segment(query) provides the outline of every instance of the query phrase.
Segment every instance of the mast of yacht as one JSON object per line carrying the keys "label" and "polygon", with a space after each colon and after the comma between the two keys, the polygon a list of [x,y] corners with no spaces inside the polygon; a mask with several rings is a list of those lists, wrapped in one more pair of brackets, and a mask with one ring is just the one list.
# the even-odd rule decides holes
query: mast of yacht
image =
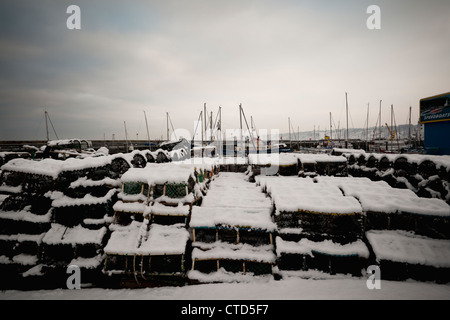
{"label": "mast of yacht", "polygon": [[150,139],[148,125],[146,114],[145,110],[142,112],[144,112],[145,122],[146,122],[146,126],[148,141],[148,146],[150,150]]}
{"label": "mast of yacht", "polygon": [[345,148],[348,148],[349,133],[348,128],[348,103],[347,92],[345,93],[346,99],[346,122],[347,128],[346,132],[347,131],[345,144]]}
{"label": "mast of yacht", "polygon": [[48,126],[48,122],[47,117],[48,119],[48,114],[46,110],[45,113],[45,118],[46,134],[46,138],[48,142],[49,140],[49,135]]}

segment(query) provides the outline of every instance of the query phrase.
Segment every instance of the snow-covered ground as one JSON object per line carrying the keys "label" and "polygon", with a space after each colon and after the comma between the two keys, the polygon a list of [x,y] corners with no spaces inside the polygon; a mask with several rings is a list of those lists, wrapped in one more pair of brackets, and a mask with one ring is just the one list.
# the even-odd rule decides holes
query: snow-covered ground
{"label": "snow-covered ground", "polygon": [[0,293],[0,300],[9,299],[18,300],[22,299],[53,300],[58,299],[109,300],[119,299],[124,300],[130,299],[137,300],[259,300],[301,300],[305,299],[320,300],[355,300],[359,299],[364,300],[374,299],[379,300],[413,300],[417,299],[450,300],[450,284],[443,285],[433,283],[410,281],[387,281],[381,280],[381,289],[367,289],[366,279],[361,278],[316,280],[310,279],[290,278],[278,281],[272,280],[262,282],[238,283],[205,284],[180,287],[169,287],[134,289],[110,289],[86,288],[78,290],[59,289],[55,290],[21,291],[4,291]]}

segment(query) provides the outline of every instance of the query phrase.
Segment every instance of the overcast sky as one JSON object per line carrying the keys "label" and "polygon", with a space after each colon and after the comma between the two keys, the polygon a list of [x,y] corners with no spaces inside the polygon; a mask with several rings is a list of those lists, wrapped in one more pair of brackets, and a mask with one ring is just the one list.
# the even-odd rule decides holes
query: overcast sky
{"label": "overcast sky", "polygon": [[[448,0],[416,1],[412,0],[380,1],[349,0],[343,1],[284,0],[122,1],[14,1],[1,1],[0,8],[0,140],[31,139],[45,139],[44,110],[48,111],[59,138],[110,139],[114,133],[117,140],[124,137],[124,120],[131,138],[147,139],[144,110],[147,115],[151,139],[159,138],[166,134],[166,111],[170,116],[174,127],[192,130],[205,102],[209,113],[222,107],[223,128],[239,128],[238,104],[242,103],[247,118],[252,116],[257,128],[288,130],[288,116],[294,128],[303,131],[329,127],[329,115],[331,111],[335,125],[345,126],[345,92],[348,92],[350,127],[365,127],[368,102],[370,113],[369,126],[376,124],[381,98],[383,123],[390,121],[390,107],[393,103],[397,125],[408,122],[409,106],[413,111],[413,122],[417,122],[419,99],[450,91],[450,4]],[[367,7],[373,4],[381,7],[381,30],[369,30],[365,24],[368,18]],[[74,4],[81,8],[81,30],[69,30],[66,26],[68,6]]]}

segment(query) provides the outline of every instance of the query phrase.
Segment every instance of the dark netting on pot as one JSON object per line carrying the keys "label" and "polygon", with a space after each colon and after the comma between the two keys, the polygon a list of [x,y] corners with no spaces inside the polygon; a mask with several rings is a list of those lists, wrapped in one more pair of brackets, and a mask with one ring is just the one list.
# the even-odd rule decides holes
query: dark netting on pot
{"label": "dark netting on pot", "polygon": [[221,241],[231,243],[237,243],[238,234],[236,229],[220,228],[217,231],[218,236],[218,240]]}
{"label": "dark netting on pot", "polygon": [[305,257],[301,254],[289,253],[281,253],[281,254],[278,258],[277,265],[280,270],[304,270]]}
{"label": "dark netting on pot", "polygon": [[134,257],[133,256],[121,255],[110,255],[108,254],[105,259],[104,266],[104,271],[108,272],[109,271],[121,271],[124,273],[133,272],[133,261]]}
{"label": "dark netting on pot", "polygon": [[304,172],[305,173],[316,173],[317,171],[316,164],[314,163],[303,163],[298,160],[298,169]]}
{"label": "dark netting on pot", "polygon": [[170,198],[183,198],[187,196],[188,192],[188,188],[186,183],[167,183],[165,187],[165,196],[169,197]]}
{"label": "dark netting on pot", "polygon": [[117,157],[111,161],[111,165],[110,168],[111,170],[110,175],[112,178],[116,178],[121,177],[123,173],[124,173],[130,169],[130,164],[124,159],[120,157]]}
{"label": "dark netting on pot", "polygon": [[278,224],[276,225],[280,224],[280,227],[290,227],[295,228],[299,226],[298,221],[299,217],[298,212],[289,212],[283,211],[276,215],[275,216],[275,222]]}
{"label": "dark netting on pot", "polygon": [[10,258],[14,256],[17,251],[15,250],[17,243],[15,240],[11,240],[6,238],[0,238],[0,256],[4,256]]}
{"label": "dark netting on pot", "polygon": [[54,189],[56,190],[63,191],[67,190],[70,186],[71,183],[79,179],[79,178],[75,171],[62,171],[58,176],[54,183]]}
{"label": "dark netting on pot", "polygon": [[87,243],[85,244],[77,244],[74,249],[75,255],[78,257],[87,258],[91,258],[97,256],[100,252],[101,254],[102,247],[101,245],[92,243]]}
{"label": "dark netting on pot", "polygon": [[164,185],[158,184],[156,185],[154,185],[152,189],[153,189],[153,198],[157,198],[161,197],[164,193]]}
{"label": "dark netting on pot", "polygon": [[133,195],[142,193],[142,185],[144,185],[140,182],[127,182],[123,183],[123,193]]}
{"label": "dark netting on pot", "polygon": [[445,216],[437,216],[419,215],[415,215],[411,214],[414,218],[415,223],[414,228],[415,233],[421,235],[437,239],[450,239],[450,218]]}
{"label": "dark netting on pot", "polygon": [[355,164],[357,161],[356,157],[352,154],[351,154],[347,157],[348,161],[348,164],[351,165]]}
{"label": "dark netting on pot", "polygon": [[20,172],[10,171],[2,171],[1,176],[1,184],[9,186],[16,187],[20,185],[24,182],[25,178],[25,174]]}
{"label": "dark netting on pot", "polygon": [[427,179],[432,176],[437,175],[438,175],[438,171],[439,172],[436,165],[433,161],[429,160],[424,160],[426,161],[423,161],[419,164],[418,169],[419,174],[425,179]]}
{"label": "dark netting on pot", "polygon": [[43,194],[54,189],[54,182],[53,178],[49,176],[32,174],[28,174],[23,184],[23,188],[25,192]]}
{"label": "dark netting on pot", "polygon": [[331,162],[326,165],[326,175],[331,176],[348,176],[347,163],[345,162]]}
{"label": "dark netting on pot", "polygon": [[392,162],[387,158],[389,157],[383,156],[380,160],[378,164],[378,167],[380,171],[385,171],[392,167]]}
{"label": "dark netting on pot", "polygon": [[30,197],[29,203],[31,206],[30,211],[34,214],[40,215],[44,215],[48,213],[52,206],[52,199],[49,198],[44,196],[43,196],[34,195]]}
{"label": "dark netting on pot", "polygon": [[145,157],[147,161],[147,162],[151,163],[155,163],[155,161],[156,161],[154,156],[153,156],[151,152],[147,152],[145,153]]}
{"label": "dark netting on pot", "polygon": [[362,219],[361,215],[355,214],[321,214],[304,212],[299,215],[301,220],[300,225],[304,232],[310,232],[315,233],[328,234],[340,242],[350,242],[354,241],[362,236]]}
{"label": "dark netting on pot", "polygon": [[263,275],[272,274],[272,268],[271,264],[267,263],[249,261],[245,261],[245,272],[252,273],[255,275]]}
{"label": "dark netting on pot", "polygon": [[3,211],[20,211],[24,209],[28,204],[30,200],[30,196],[25,194],[15,194],[8,196],[0,205],[0,210]]}
{"label": "dark netting on pot", "polygon": [[278,168],[278,173],[283,176],[294,176],[298,174],[298,165],[296,162],[295,164],[289,165],[280,165]]}
{"label": "dark netting on pot", "polygon": [[133,157],[133,159],[131,161],[132,166],[135,168],[143,168],[146,166],[147,162],[147,160],[143,155],[139,154],[135,154]]}
{"label": "dark netting on pot", "polygon": [[367,160],[366,165],[367,167],[371,168],[375,168],[377,167],[379,162],[378,163],[378,159],[375,156],[371,155],[370,155]]}
{"label": "dark netting on pot", "polygon": [[0,218],[0,234],[6,235],[21,234],[41,234],[48,231],[50,227],[50,222],[35,222],[20,220],[4,219]]}
{"label": "dark netting on pot", "polygon": [[417,165],[409,162],[407,158],[402,156],[395,160],[393,167],[395,171],[395,175],[397,176],[401,176],[401,177],[409,175],[414,175],[417,171]]}
{"label": "dark netting on pot", "polygon": [[85,215],[86,207],[84,206],[68,206],[64,207],[54,207],[52,213],[53,216],[52,221],[55,223],[70,227],[72,227],[82,223],[83,219],[87,216]]}
{"label": "dark netting on pot", "polygon": [[362,154],[357,158],[357,162],[359,166],[365,166],[367,162],[366,156],[363,154]]}
{"label": "dark netting on pot", "polygon": [[368,266],[368,260],[362,258],[355,255],[351,255],[347,256],[329,256],[330,262],[330,274],[350,274],[357,277],[362,275],[362,270],[366,270]]}
{"label": "dark netting on pot", "polygon": [[417,227],[417,215],[403,212],[398,212],[400,213],[392,214],[390,216],[389,225],[389,229],[396,229],[408,231],[415,231]]}
{"label": "dark netting on pot", "polygon": [[43,263],[49,265],[57,267],[66,267],[71,262],[74,257],[75,259],[74,248],[69,244],[48,244],[44,243],[42,246],[41,259]]}
{"label": "dark netting on pot", "polygon": [[166,153],[160,151],[160,152],[157,153],[156,158],[156,163],[163,163],[170,162],[170,158],[166,155]]}
{"label": "dark netting on pot", "polygon": [[14,248],[15,254],[15,255],[20,254],[34,255],[36,256],[39,254],[40,250],[40,245],[37,241],[29,240],[23,240],[21,241],[17,241]]}
{"label": "dark netting on pot", "polygon": [[239,229],[239,242],[241,243],[245,243],[250,244],[255,246],[271,244],[271,237],[270,233],[268,233],[262,230],[242,229]]}
{"label": "dark netting on pot", "polygon": [[243,272],[244,270],[243,261],[239,260],[231,260],[225,259],[219,261],[219,268],[222,268],[229,272],[237,273],[239,272]]}
{"label": "dark netting on pot", "polygon": [[109,177],[110,165],[105,165],[107,166],[98,167],[93,169],[87,176],[87,178],[94,181],[98,181],[103,179]]}
{"label": "dark netting on pot", "polygon": [[118,224],[124,226],[130,225],[132,223],[131,222],[135,221],[142,222],[144,218],[143,219],[143,214],[137,213],[121,212],[117,211],[114,215],[114,224]]}
{"label": "dark netting on pot", "polygon": [[186,224],[187,220],[187,217],[185,216],[168,215],[164,215],[152,214],[151,217],[151,223],[154,223],[162,225],[170,225],[182,223],[180,224]]}
{"label": "dark netting on pot", "polygon": [[150,257],[150,273],[179,273],[184,272],[184,265],[183,254],[177,255],[155,255]]}
{"label": "dark netting on pot", "polygon": [[366,213],[364,225],[365,225],[365,230],[372,230],[370,229],[378,230],[389,229],[390,227],[390,214],[388,214],[384,212],[380,212],[368,211]]}
{"label": "dark netting on pot", "polygon": [[194,228],[196,229],[191,229],[193,230],[193,234],[195,237],[194,241],[202,242],[207,243],[212,243],[216,241],[216,229],[214,228]]}
{"label": "dark netting on pot", "polygon": [[217,271],[218,267],[217,262],[217,260],[213,259],[215,260],[195,260],[194,263],[194,269],[203,273],[209,273]]}
{"label": "dark netting on pot", "polygon": [[87,194],[90,194],[95,197],[101,198],[105,196],[111,190],[109,187],[102,185],[98,186],[92,186],[85,188]]}

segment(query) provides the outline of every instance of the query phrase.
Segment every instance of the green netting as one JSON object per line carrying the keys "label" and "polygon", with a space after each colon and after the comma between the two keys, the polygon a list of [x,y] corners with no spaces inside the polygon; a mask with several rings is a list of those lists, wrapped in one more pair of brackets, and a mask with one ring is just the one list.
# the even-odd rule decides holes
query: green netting
{"label": "green netting", "polygon": [[138,194],[142,192],[142,183],[138,182],[125,182],[124,185],[123,192],[126,194]]}
{"label": "green netting", "polygon": [[166,184],[165,194],[167,197],[174,198],[182,198],[186,196],[187,194],[186,187],[188,186],[184,183],[172,183],[170,184]]}

